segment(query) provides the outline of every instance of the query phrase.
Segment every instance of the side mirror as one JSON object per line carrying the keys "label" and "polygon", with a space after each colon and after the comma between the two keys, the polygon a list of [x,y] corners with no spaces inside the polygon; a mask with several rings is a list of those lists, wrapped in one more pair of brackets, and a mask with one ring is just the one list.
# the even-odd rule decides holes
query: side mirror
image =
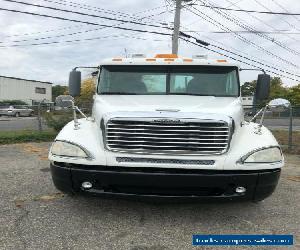
{"label": "side mirror", "polygon": [[282,112],[286,110],[287,109],[289,109],[291,104],[290,103],[288,100],[280,98],[276,99],[274,99],[270,101],[268,105],[269,109],[273,112]]}
{"label": "side mirror", "polygon": [[72,70],[69,75],[69,93],[70,95],[75,97],[80,95],[81,85],[81,73],[80,71]]}
{"label": "side mirror", "polygon": [[68,108],[73,107],[74,102],[74,98],[72,96],[68,95],[61,95],[57,97],[56,98],[55,100],[56,106],[63,108]]}
{"label": "side mirror", "polygon": [[269,98],[270,90],[270,79],[271,81],[270,75],[264,74],[259,74],[258,76],[256,88],[255,94],[255,98],[257,101],[261,101],[265,100]]}

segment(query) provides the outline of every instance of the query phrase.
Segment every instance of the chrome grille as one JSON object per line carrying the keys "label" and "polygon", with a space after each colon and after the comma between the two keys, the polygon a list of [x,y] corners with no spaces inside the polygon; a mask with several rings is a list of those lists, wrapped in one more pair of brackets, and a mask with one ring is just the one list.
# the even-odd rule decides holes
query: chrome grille
{"label": "chrome grille", "polygon": [[105,141],[107,149],[114,151],[118,151],[140,153],[147,153],[164,154],[168,153],[189,154],[218,154],[223,153],[226,151],[229,144],[230,136],[230,124],[224,121],[184,119],[153,119],[143,120],[139,119],[135,120],[131,118],[127,120],[126,118],[115,118],[108,120],[105,129]]}

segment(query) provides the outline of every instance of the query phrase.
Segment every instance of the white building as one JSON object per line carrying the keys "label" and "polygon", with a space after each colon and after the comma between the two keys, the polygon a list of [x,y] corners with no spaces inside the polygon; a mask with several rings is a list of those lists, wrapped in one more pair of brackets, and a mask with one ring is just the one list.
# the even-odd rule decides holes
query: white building
{"label": "white building", "polygon": [[48,82],[43,82],[34,80],[30,80],[12,77],[0,76],[0,101],[9,100],[21,100],[31,105],[41,101],[45,99],[47,102],[51,102],[52,96],[52,83]]}
{"label": "white building", "polygon": [[243,96],[242,99],[242,105],[245,107],[253,106],[253,98],[255,97],[251,96]]}

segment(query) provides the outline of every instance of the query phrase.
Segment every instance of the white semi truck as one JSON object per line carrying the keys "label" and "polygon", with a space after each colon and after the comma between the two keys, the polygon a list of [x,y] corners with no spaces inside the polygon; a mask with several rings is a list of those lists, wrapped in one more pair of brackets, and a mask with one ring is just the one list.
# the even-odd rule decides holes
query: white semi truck
{"label": "white semi truck", "polygon": [[[270,131],[261,124],[266,109],[277,110],[289,107],[289,101],[282,99],[275,99],[260,110],[261,117],[259,123],[245,122],[240,92],[239,66],[224,60],[213,60],[198,56],[190,58],[182,58],[175,55],[159,54],[153,57],[138,55],[128,58],[115,58],[104,60],[97,69],[97,87],[91,117],[86,117],[74,104],[72,96],[80,95],[81,74],[77,67],[70,73],[69,84],[69,92],[71,96],[61,96],[57,98],[57,104],[63,106],[72,106],[75,118],[62,129],[51,146],[49,157],[53,182],[58,189],[66,193],[77,193],[112,197],[168,199],[183,200],[189,199],[200,200],[220,199],[260,201],[271,195],[277,185],[284,159],[278,143]],[[264,73],[258,75],[255,99],[257,103],[269,98],[270,76]],[[85,118],[77,119],[78,110]]]}

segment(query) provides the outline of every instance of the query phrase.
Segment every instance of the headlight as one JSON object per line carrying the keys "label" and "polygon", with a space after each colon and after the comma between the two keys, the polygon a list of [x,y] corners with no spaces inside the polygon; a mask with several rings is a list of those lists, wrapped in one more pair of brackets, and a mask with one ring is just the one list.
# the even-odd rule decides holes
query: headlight
{"label": "headlight", "polygon": [[55,141],[52,145],[51,150],[50,150],[53,155],[63,156],[67,157],[86,158],[91,158],[91,157],[88,152],[81,147],[72,143],[63,141]]}
{"label": "headlight", "polygon": [[271,148],[266,148],[255,151],[250,153],[243,157],[240,161],[240,163],[273,163],[282,161],[282,155],[281,151],[279,147],[269,147]]}

